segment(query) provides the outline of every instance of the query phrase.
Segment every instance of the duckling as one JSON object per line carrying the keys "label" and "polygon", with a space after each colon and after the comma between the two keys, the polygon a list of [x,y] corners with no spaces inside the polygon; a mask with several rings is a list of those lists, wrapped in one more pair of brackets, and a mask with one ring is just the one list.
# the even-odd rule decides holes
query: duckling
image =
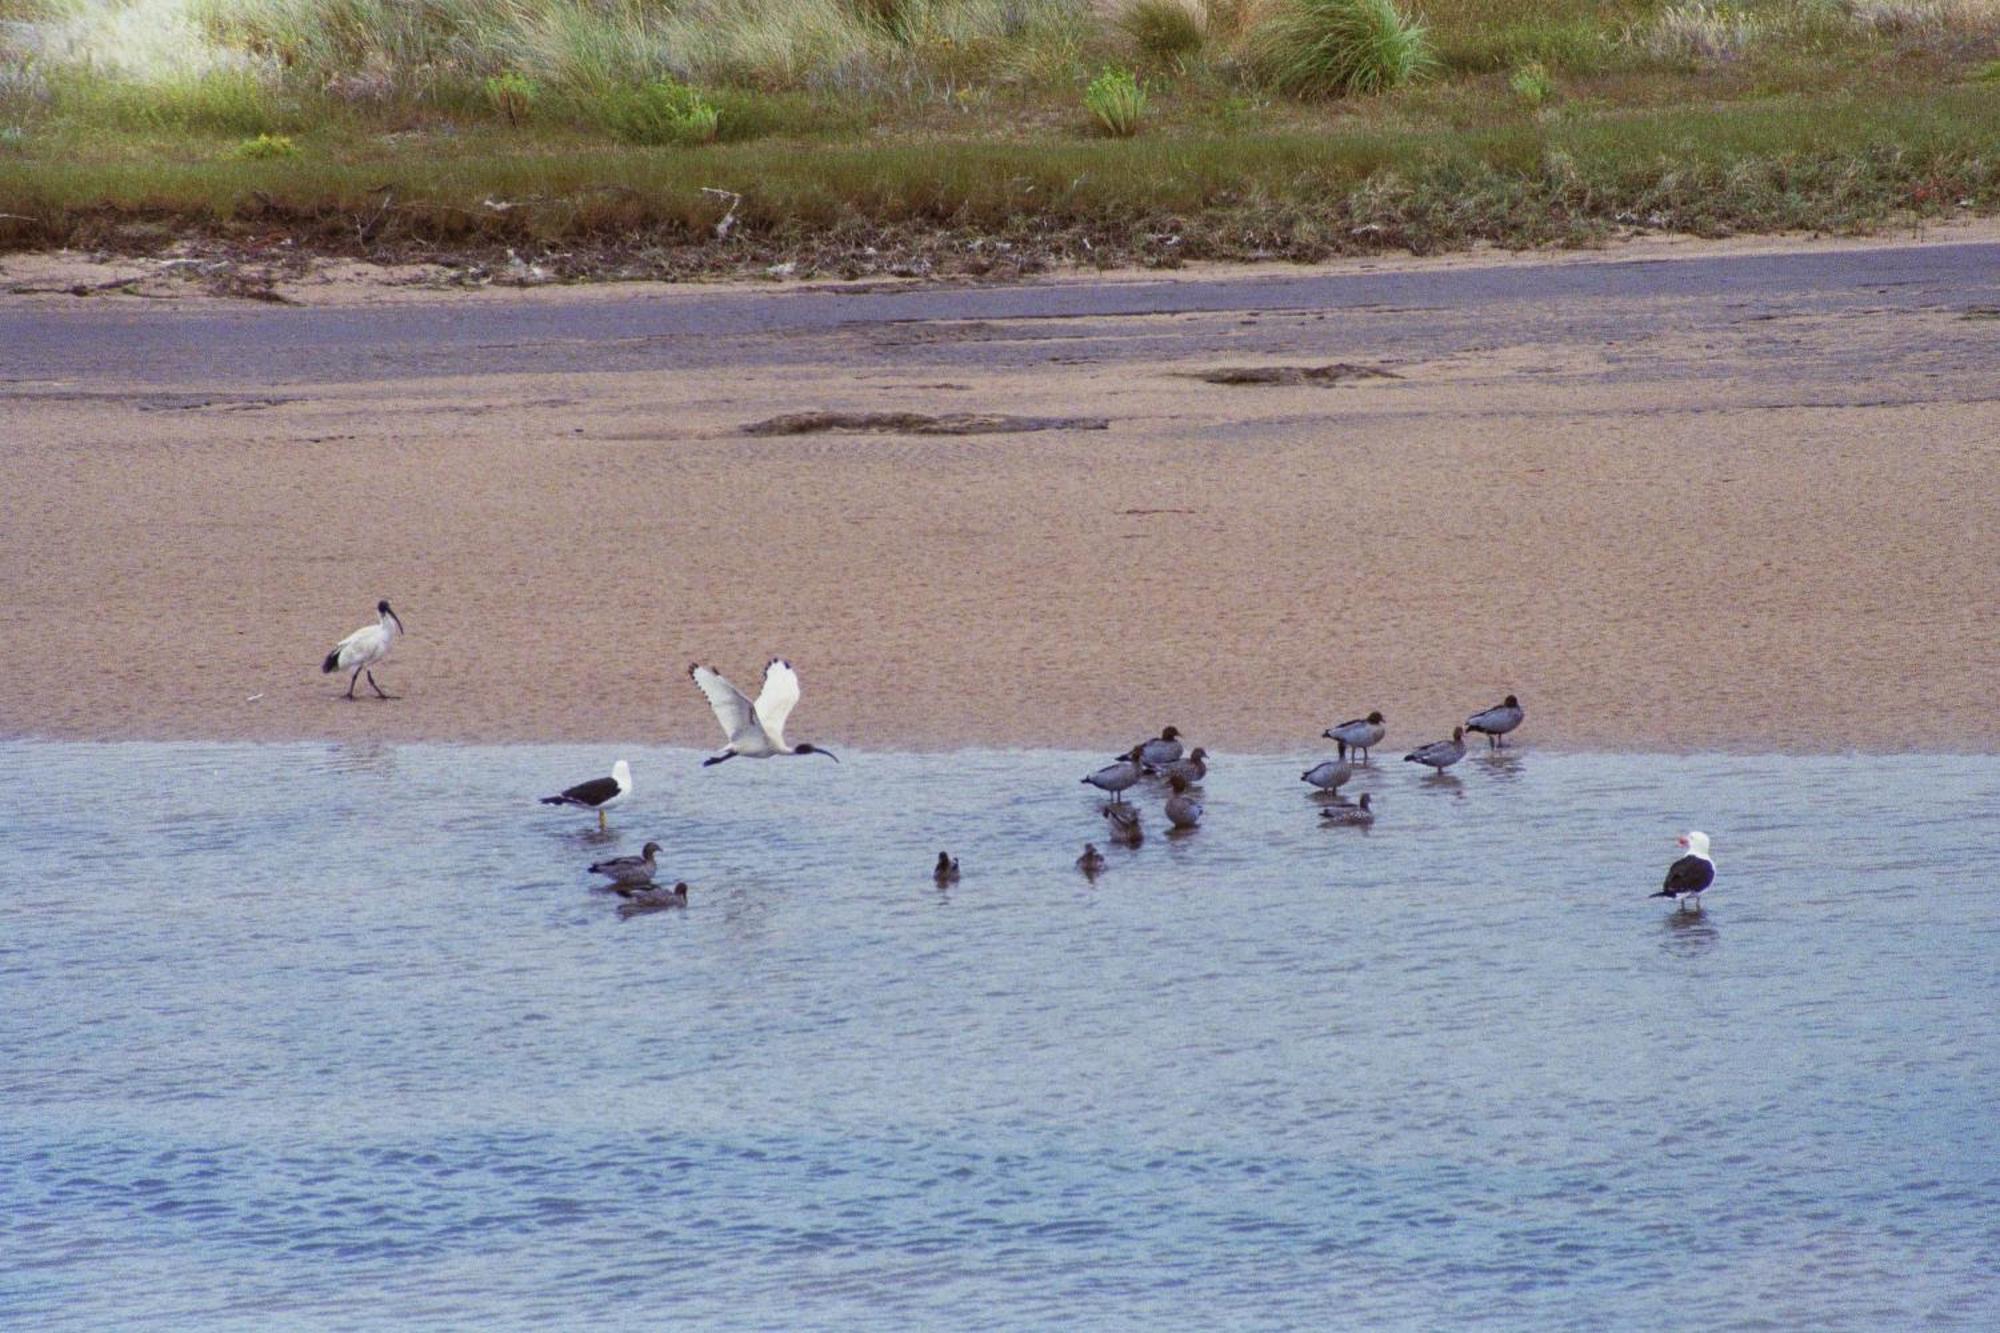
{"label": "duckling", "polygon": [[1362,793],[1357,805],[1346,805],[1324,808],[1321,813],[1323,821],[1328,824],[1343,826],[1370,827],[1376,818],[1371,808],[1370,794]]}
{"label": "duckling", "polygon": [[622,919],[642,913],[687,907],[689,886],[684,882],[677,882],[671,890],[627,885],[616,886],[614,891],[626,900],[619,905],[618,912]]}

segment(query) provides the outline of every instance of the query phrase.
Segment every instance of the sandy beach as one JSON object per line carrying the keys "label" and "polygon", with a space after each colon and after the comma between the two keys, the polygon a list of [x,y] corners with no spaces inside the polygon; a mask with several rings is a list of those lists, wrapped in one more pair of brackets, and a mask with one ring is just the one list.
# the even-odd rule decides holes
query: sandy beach
{"label": "sandy beach", "polygon": [[[0,735],[78,738],[585,740],[709,744],[718,737],[685,667],[699,658],[752,687],[766,655],[788,655],[805,681],[795,735],[860,747],[1109,746],[1171,722],[1215,749],[1306,749],[1325,725],[1379,707],[1395,753],[1512,691],[1528,706],[1524,742],[1568,748],[1989,751],[2000,745],[2000,242],[1978,232],[1833,246],[1682,247],[1577,258],[1177,274],[1003,288],[629,288],[314,298],[301,308],[197,298],[0,296],[0,619],[8,646]],[[348,703],[318,661],[386,595],[411,632],[378,675],[400,700]],[[808,411],[1084,419],[1056,429],[757,435],[746,425]],[[1334,366],[1351,369],[1293,383],[1214,383],[1209,372]]]}

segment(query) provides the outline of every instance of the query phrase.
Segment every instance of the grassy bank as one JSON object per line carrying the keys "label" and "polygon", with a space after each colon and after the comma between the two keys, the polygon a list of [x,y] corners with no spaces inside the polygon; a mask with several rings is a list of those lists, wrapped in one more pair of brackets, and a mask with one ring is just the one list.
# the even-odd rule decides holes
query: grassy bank
{"label": "grassy bank", "polygon": [[1622,227],[1704,232],[1806,228],[1848,230],[2000,204],[2000,0],[1788,0],[1747,9],[1563,0],[1437,0],[1425,10],[1365,0],[1138,0],[1098,7],[1057,0],[709,0],[679,4],[537,0],[0,0],[11,57],[0,68],[0,246],[155,250],[186,236],[247,251],[489,259],[511,249],[556,274],[673,274],[793,265],[793,272],[1014,271],[1058,263],[1172,263],[1189,258],[1313,258],[1361,249],[1587,242]]}

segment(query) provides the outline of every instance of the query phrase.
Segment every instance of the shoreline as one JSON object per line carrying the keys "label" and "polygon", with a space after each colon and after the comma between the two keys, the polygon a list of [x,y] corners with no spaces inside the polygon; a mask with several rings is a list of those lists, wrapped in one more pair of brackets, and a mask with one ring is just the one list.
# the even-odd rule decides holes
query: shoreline
{"label": "shoreline", "polygon": [[1035,274],[788,278],[725,270],[673,280],[608,274],[569,279],[496,276],[468,282],[463,264],[381,262],[314,254],[295,255],[278,267],[236,255],[231,248],[190,239],[156,255],[122,255],[101,250],[27,250],[0,252],[0,308],[22,302],[58,308],[125,298],[226,307],[271,304],[320,309],[487,302],[526,303],[585,300],[669,299],[678,294],[813,292],[837,296],[846,293],[1194,283],[1229,277],[1246,279],[1636,263],[1803,253],[1859,253],[1942,245],[2000,243],[2000,215],[1964,215],[1854,234],[1820,231],[1787,231],[1714,237],[1667,231],[1632,231],[1588,245],[1509,248],[1487,242],[1426,254],[1394,250],[1304,262],[1275,257],[1262,260],[1191,260],[1174,267],[1060,265]]}

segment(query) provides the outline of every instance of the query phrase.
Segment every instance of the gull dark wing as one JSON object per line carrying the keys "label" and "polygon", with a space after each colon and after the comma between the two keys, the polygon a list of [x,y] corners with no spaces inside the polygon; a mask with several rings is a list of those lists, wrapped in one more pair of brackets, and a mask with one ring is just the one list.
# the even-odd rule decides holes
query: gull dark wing
{"label": "gull dark wing", "polygon": [[542,798],[542,804],[571,804],[596,807],[609,800],[617,794],[619,789],[615,780],[609,777],[600,777],[568,788],[558,796]]}
{"label": "gull dark wing", "polygon": [[1679,859],[1670,866],[1664,881],[1662,894],[1699,892],[1704,890],[1713,882],[1714,868],[1711,862],[1701,857],[1690,855]]}

